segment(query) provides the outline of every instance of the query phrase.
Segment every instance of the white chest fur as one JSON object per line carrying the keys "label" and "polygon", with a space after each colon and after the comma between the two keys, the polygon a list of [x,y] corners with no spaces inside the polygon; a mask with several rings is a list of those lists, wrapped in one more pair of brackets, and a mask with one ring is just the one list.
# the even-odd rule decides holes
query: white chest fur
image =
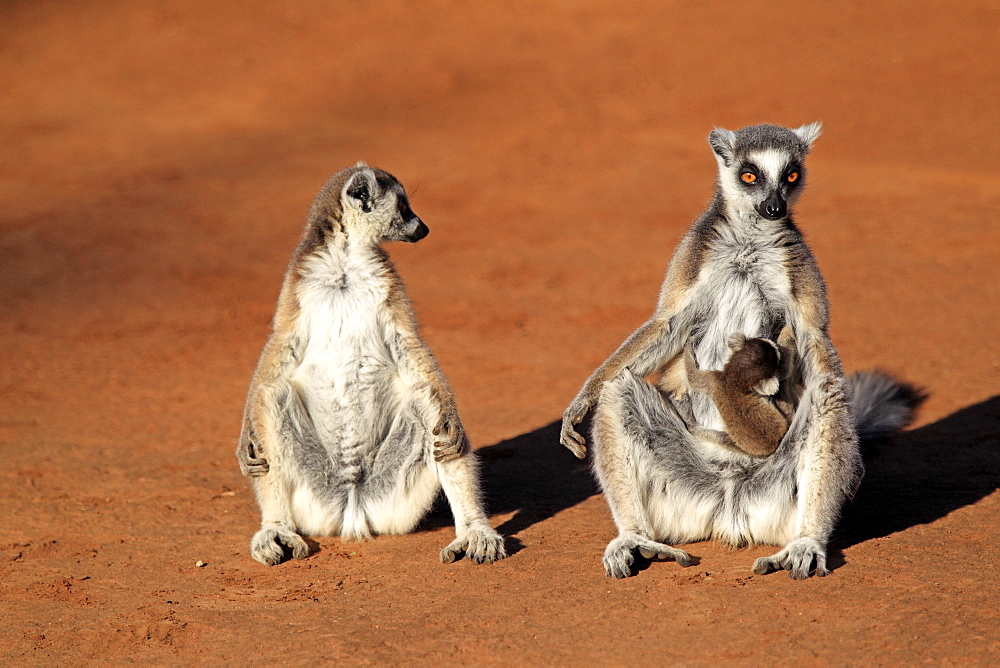
{"label": "white chest fur", "polygon": [[299,365],[293,377],[303,394],[321,437],[328,445],[345,438],[352,440],[360,438],[360,434],[341,433],[347,428],[365,423],[360,419],[385,380],[393,375],[394,366],[386,335],[385,304],[388,297],[389,279],[378,256],[324,248],[305,260],[297,290],[300,313],[295,331],[301,343]]}

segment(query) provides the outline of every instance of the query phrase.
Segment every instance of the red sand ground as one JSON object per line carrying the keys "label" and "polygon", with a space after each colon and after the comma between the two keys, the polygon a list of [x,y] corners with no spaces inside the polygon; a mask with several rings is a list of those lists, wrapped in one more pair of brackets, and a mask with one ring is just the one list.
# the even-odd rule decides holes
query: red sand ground
{"label": "red sand ground", "polygon": [[[995,2],[786,3],[427,3],[15,2],[0,3],[0,443],[4,457],[0,538],[0,663],[247,662],[685,663],[807,663],[1000,662],[998,322],[1000,5]],[[558,445],[554,424],[589,372],[650,312],[673,246],[712,194],[715,165],[705,140],[709,129],[766,121],[795,125],[818,119],[827,125],[811,160],[811,184],[797,214],[829,283],[835,340],[848,369],[880,366],[900,373],[932,392],[914,429],[878,452],[832,546],[834,573],[802,582],[750,573],[749,564],[772,548],[730,551],[712,542],[689,546],[699,565],[656,564],[624,582],[605,578],[599,559],[614,525],[584,466]],[[313,195],[330,173],[360,159],[389,169],[414,191],[414,206],[433,231],[423,243],[391,248],[482,458],[493,521],[510,539],[511,558],[491,566],[437,562],[452,530],[443,507],[414,535],[356,543],[319,537],[311,558],[266,569],[246,554],[259,516],[233,455],[244,393],[269,325],[282,273]]]}

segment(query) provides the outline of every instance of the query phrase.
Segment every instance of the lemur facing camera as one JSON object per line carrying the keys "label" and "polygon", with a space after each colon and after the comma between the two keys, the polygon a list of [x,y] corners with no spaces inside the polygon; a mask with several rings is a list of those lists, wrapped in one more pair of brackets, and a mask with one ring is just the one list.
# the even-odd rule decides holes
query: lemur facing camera
{"label": "lemur facing camera", "polygon": [[730,449],[757,457],[765,457],[774,453],[787,430],[793,411],[791,404],[776,397],[785,377],[783,369],[787,354],[783,356],[777,344],[769,339],[748,337],[736,331],[726,340],[732,352],[721,371],[698,369],[691,348],[685,348],[684,355],[685,376],[690,390],[707,394],[715,405],[725,426],[725,432],[698,426],[695,417],[684,415],[690,431],[696,436]]}
{"label": "lemur facing camera", "polygon": [[429,231],[412,210],[404,187],[389,173],[360,164],[333,175],[316,196],[299,244],[286,271],[270,337],[263,350],[249,389],[237,454],[242,473],[250,478],[262,515],[261,527],[250,542],[251,557],[267,565],[277,564],[288,555],[303,559],[310,550],[301,535],[338,535],[348,539],[410,532],[427,512],[442,486],[455,518],[457,539],[441,551],[441,560],[448,563],[464,555],[479,564],[506,557],[502,537],[489,526],[482,504],[476,466],[450,389],[432,353],[418,335],[416,318],[401,281],[381,244],[390,241],[417,242]]}
{"label": "lemur facing camera", "polygon": [[[847,379],[828,333],[828,304],[824,283],[814,258],[788,212],[805,184],[805,157],[821,130],[818,123],[791,129],[770,125],[749,126],[736,132],[716,128],[708,137],[718,164],[718,183],[712,203],[685,235],[668,268],[655,312],[591,375],[564,414],[560,441],[582,459],[586,454],[585,439],[574,429],[592,409],[593,467],[620,534],[605,548],[604,563],[608,576],[628,577],[636,549],[646,558],[671,559],[685,566],[691,563],[688,553],[667,544],[716,539],[735,546],[751,544],[784,545],[780,552],[755,561],[754,573],[786,568],[794,579],[826,574],[826,546],[844,501],[853,494],[863,475],[858,438],[889,435],[906,424],[921,396],[916,390],[885,375],[867,371]],[[691,433],[680,413],[677,401],[644,380],[649,373],[677,368],[685,348],[690,346],[703,369],[722,369],[728,353],[727,339],[731,333],[773,340],[787,326],[797,354],[786,387],[795,412],[785,435],[772,455],[763,459],[720,446]],[[727,425],[710,395],[690,394],[690,408],[698,425],[721,432]]]}

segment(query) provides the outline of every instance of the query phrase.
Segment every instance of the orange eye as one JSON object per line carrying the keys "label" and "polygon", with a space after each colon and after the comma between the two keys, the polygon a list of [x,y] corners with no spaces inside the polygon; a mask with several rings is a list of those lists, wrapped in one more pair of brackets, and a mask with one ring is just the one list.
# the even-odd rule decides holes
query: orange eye
{"label": "orange eye", "polygon": [[757,181],[757,176],[750,172],[743,172],[741,175],[741,180],[749,185]]}
{"label": "orange eye", "polygon": [[799,173],[797,172],[791,172],[786,176],[786,180],[790,183],[793,183],[797,181],[799,177]]}

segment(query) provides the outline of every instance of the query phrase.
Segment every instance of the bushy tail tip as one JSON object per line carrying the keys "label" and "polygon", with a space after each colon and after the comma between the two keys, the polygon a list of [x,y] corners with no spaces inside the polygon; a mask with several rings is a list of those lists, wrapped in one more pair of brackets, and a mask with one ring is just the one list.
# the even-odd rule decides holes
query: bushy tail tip
{"label": "bushy tail tip", "polygon": [[886,373],[874,369],[855,373],[848,377],[847,389],[859,438],[863,441],[886,438],[891,436],[909,424],[913,418],[915,410],[927,397],[926,392],[920,388],[899,380]]}

